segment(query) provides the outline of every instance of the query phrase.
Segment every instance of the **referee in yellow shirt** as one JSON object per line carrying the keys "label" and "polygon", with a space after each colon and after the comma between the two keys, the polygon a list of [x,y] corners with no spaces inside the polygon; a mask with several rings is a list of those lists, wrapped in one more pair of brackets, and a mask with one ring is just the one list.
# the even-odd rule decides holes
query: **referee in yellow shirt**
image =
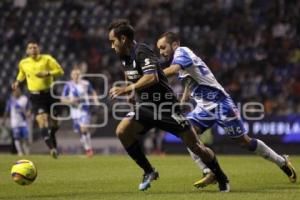
{"label": "referee in yellow shirt", "polygon": [[35,115],[39,128],[39,130],[45,142],[50,150],[50,154],[55,158],[57,158],[57,146],[56,142],[55,133],[57,130],[57,123],[51,117],[51,106],[56,100],[51,95],[50,89],[53,82],[56,77],[62,76],[64,72],[62,68],[56,60],[52,56],[48,55],[40,54],[40,50],[39,45],[37,41],[32,40],[27,43],[26,53],[27,57],[23,59],[19,62],[19,72],[17,76],[17,80],[12,84],[12,88],[15,89],[20,86],[18,85],[25,80],[27,81],[27,86],[30,93],[30,99],[32,106],[32,111]]}

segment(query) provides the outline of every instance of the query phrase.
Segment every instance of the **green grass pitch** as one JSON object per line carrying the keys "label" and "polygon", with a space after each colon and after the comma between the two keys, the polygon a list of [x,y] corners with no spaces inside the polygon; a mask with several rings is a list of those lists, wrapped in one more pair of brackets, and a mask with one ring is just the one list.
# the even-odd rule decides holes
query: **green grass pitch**
{"label": "green grass pitch", "polygon": [[[152,182],[151,188],[145,192],[141,192],[137,190],[138,185],[141,179],[142,171],[126,156],[96,156],[90,159],[85,158],[78,156],[61,156],[57,161],[48,156],[29,156],[23,157],[34,162],[38,170],[38,177],[32,185],[26,186],[20,186],[13,182],[10,176],[10,169],[13,163],[21,158],[20,157],[8,155],[0,155],[0,200],[20,200],[24,199],[33,200],[98,200],[104,199],[113,200],[141,200],[145,199],[154,200],[158,199],[165,200],[191,200],[195,199],[200,200],[218,200],[222,198],[222,200],[262,200],[266,199],[279,200],[290,200],[300,199],[300,183],[292,184],[277,166],[258,157],[252,156],[219,156],[219,160],[230,179],[232,191],[226,194],[218,192],[216,184],[203,189],[197,189],[193,187],[193,182],[201,177],[201,173],[192,161],[188,155],[184,156],[150,156],[149,158],[160,174],[159,180]],[[300,170],[300,156],[290,156],[296,169]]]}

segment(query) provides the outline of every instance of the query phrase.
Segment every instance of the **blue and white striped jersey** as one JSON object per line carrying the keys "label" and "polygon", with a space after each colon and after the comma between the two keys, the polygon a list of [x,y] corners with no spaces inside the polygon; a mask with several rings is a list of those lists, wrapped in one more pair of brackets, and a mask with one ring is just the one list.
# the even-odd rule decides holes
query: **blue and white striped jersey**
{"label": "blue and white striped jersey", "polygon": [[229,96],[228,94],[215,78],[211,71],[203,61],[198,56],[194,54],[194,52],[187,47],[178,47],[175,51],[173,57],[172,64],[177,64],[181,66],[181,69],[178,76],[179,80],[183,80],[188,78],[192,80],[191,93],[191,97],[197,102],[197,106],[207,109],[211,109],[217,106],[217,102],[221,96]]}
{"label": "blue and white striped jersey", "polygon": [[87,112],[89,111],[90,102],[92,101],[91,97],[94,90],[89,81],[85,80],[80,80],[77,84],[73,81],[68,81],[65,85],[62,94],[62,96],[70,99],[74,99],[78,100],[78,106],[72,106],[71,113],[72,118],[75,119],[80,117],[82,112],[82,111]]}

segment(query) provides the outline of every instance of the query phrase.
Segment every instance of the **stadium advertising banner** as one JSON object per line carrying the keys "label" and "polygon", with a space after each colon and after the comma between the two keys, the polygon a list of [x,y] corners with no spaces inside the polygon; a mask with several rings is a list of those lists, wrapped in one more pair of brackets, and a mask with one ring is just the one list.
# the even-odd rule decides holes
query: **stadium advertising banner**
{"label": "stadium advertising banner", "polygon": [[[249,135],[258,138],[262,138],[265,142],[270,141],[273,143],[300,143],[300,114],[292,114],[285,116],[268,116],[260,120],[244,121],[244,124],[247,130]],[[225,131],[222,127],[218,126],[214,126],[212,130],[214,145],[221,142],[223,143],[229,140],[224,140],[224,137],[227,137]],[[165,143],[174,143],[181,142],[177,138],[168,133],[165,136]]]}
{"label": "stadium advertising banner", "polygon": [[[257,121],[245,121],[244,124],[247,130],[249,135],[255,137],[268,139],[282,143],[300,143],[300,115],[296,114],[291,115],[283,116],[268,116],[261,120]],[[217,139],[223,136],[227,136],[223,128],[216,126],[213,131]]]}

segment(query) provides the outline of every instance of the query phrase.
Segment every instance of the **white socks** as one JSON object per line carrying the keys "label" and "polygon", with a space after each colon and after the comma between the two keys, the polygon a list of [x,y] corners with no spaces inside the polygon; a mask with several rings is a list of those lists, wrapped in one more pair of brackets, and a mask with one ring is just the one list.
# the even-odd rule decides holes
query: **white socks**
{"label": "white socks", "polygon": [[[284,158],[273,150],[262,141],[258,139],[252,139],[257,141],[257,145],[255,150],[253,151],[258,155],[274,163],[280,167],[284,166],[286,162]],[[187,149],[190,154],[192,158],[196,164],[203,172],[204,173],[208,173],[212,171],[202,162],[202,161],[200,157],[195,154],[188,148]]]}
{"label": "white socks", "polygon": [[259,155],[268,160],[275,163],[276,164],[280,167],[283,167],[281,166],[285,165],[285,159],[269,147],[262,141],[258,139],[256,139],[257,143],[257,147],[254,152]]}
{"label": "white socks", "polygon": [[29,155],[30,153],[29,144],[28,140],[23,140],[22,143],[22,147],[25,154],[25,155]]}
{"label": "white socks", "polygon": [[194,161],[198,167],[202,170],[204,174],[210,173],[211,171],[202,161],[200,157],[192,152],[188,147],[187,149],[191,156]]}
{"label": "white socks", "polygon": [[85,150],[90,150],[92,148],[91,141],[91,137],[90,133],[83,134],[82,132],[81,137],[81,139],[80,140]]}
{"label": "white socks", "polygon": [[19,156],[23,156],[24,155],[21,145],[20,140],[14,140],[14,142],[17,152]]}
{"label": "white socks", "polygon": [[25,155],[29,155],[30,152],[29,149],[28,141],[24,140],[20,141],[21,140],[14,140],[14,142],[17,152],[19,156],[23,156],[25,153]]}
{"label": "white socks", "polygon": [[91,135],[88,131],[88,133],[86,133],[86,140],[90,150],[92,147],[91,139]]}

